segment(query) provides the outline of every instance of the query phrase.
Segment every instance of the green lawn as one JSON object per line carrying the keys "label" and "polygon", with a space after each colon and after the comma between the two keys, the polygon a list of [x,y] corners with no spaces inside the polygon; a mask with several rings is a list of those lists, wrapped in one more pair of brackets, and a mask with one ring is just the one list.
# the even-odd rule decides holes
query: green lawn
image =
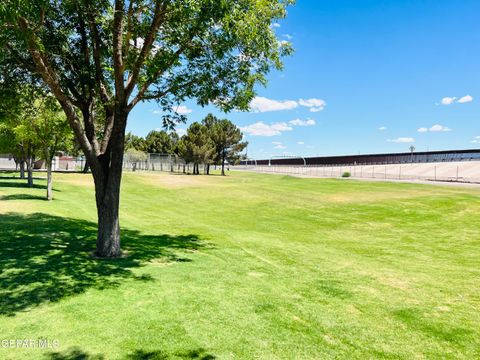
{"label": "green lawn", "polygon": [[44,338],[60,342],[58,349],[0,349],[0,359],[50,358],[55,359],[261,359],[396,358],[480,358],[480,190],[408,184],[359,182],[350,180],[325,180],[230,172],[228,177],[175,175],[137,172],[125,174],[122,189],[121,212],[122,240],[127,256],[119,260],[101,261],[88,256],[95,246],[96,214],[90,175],[55,174],[55,201],[43,201],[45,181],[36,179],[37,187],[29,190],[7,173],[0,178],[0,340]]}

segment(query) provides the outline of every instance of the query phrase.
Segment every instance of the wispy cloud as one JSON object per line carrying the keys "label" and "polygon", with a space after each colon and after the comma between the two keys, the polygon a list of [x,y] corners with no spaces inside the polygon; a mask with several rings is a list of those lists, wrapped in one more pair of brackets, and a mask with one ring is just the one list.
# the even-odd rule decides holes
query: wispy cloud
{"label": "wispy cloud", "polygon": [[298,119],[296,119],[289,121],[289,124],[296,126],[312,126],[316,124],[315,120],[311,119],[303,120],[296,118]]}
{"label": "wispy cloud", "polygon": [[306,107],[310,108],[311,113],[312,112],[318,112],[322,110],[326,107],[326,103],[324,100],[316,98],[313,98],[309,99],[299,99],[299,104]]}
{"label": "wispy cloud", "polygon": [[179,105],[176,109],[176,112],[179,114],[188,114],[192,112],[193,110],[188,108],[188,107],[183,105]]}
{"label": "wispy cloud", "polygon": [[467,95],[462,97],[456,102],[461,103],[466,103],[471,102],[473,101],[473,97],[469,95]]}
{"label": "wispy cloud", "polygon": [[244,132],[249,135],[254,136],[265,136],[267,137],[279,135],[283,132],[290,131],[294,129],[285,122],[278,123],[280,122],[270,124],[266,124],[260,121],[250,125],[239,128]]}
{"label": "wispy cloud", "polygon": [[429,128],[423,127],[417,129],[417,132],[423,133],[428,132],[448,132],[453,130],[445,126],[438,124],[436,124]]}
{"label": "wispy cloud", "polygon": [[441,99],[441,104],[444,105],[450,105],[455,103],[459,103],[463,104],[464,103],[468,103],[473,101],[473,97],[470,95],[466,95],[464,96],[459,98],[455,97],[445,97]]}
{"label": "wispy cloud", "polygon": [[415,142],[415,139],[411,137],[399,137],[395,139],[387,139],[387,142],[400,143],[411,143]]}
{"label": "wispy cloud", "polygon": [[263,97],[256,97],[250,102],[250,107],[253,111],[258,112],[280,111],[283,110],[290,110],[298,107],[298,103],[293,100],[283,100],[279,101],[270,99]]}
{"label": "wispy cloud", "polygon": [[[173,109],[179,114],[183,114],[185,115],[190,113],[194,111],[193,110],[188,108],[189,107],[182,105],[180,105]],[[153,110],[153,114],[164,114],[164,112],[160,110]]]}
{"label": "wispy cloud", "polygon": [[250,103],[250,107],[252,111],[261,113],[265,112],[276,111],[291,110],[297,108],[301,106],[309,108],[310,112],[318,112],[324,109],[327,105],[325,101],[321,99],[315,98],[308,99],[290,100],[275,100],[264,97],[256,96]]}
{"label": "wispy cloud", "polygon": [[283,34],[282,36],[289,40],[293,39],[293,36],[289,34]]}
{"label": "wispy cloud", "polygon": [[384,126],[382,126],[378,128],[378,130],[383,131],[387,130],[388,129]]}
{"label": "wispy cloud", "polygon": [[279,28],[282,26],[278,23],[273,23],[271,26],[274,28]]}
{"label": "wispy cloud", "polygon": [[306,144],[302,141],[298,141],[297,144],[299,145],[303,145]]}

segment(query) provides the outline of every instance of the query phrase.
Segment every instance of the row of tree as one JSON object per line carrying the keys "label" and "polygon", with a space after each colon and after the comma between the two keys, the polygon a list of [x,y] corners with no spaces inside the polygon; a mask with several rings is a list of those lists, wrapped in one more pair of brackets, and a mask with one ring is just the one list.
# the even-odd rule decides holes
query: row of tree
{"label": "row of tree", "polygon": [[234,164],[241,159],[243,151],[248,143],[243,141],[243,136],[241,130],[233,123],[227,119],[219,119],[211,114],[209,114],[200,122],[194,122],[188,128],[185,135],[180,138],[176,132],[156,131],[152,131],[144,138],[128,133],[126,136],[126,142],[125,147],[131,158],[135,158],[139,161],[146,158],[142,153],[153,153],[177,155],[184,159],[186,163],[193,163],[193,174],[199,174],[199,164],[205,164],[206,174],[210,173],[210,164],[221,165],[221,174],[225,176],[225,163]]}
{"label": "row of tree", "polygon": [[59,150],[65,150],[74,148],[73,136],[64,114],[55,98],[49,94],[43,92],[32,86],[23,87],[19,92],[14,89],[2,86],[0,90],[2,101],[0,105],[0,153],[10,154],[13,158],[20,171],[20,178],[27,178],[28,187],[33,187],[33,168],[36,160],[41,159],[45,161],[47,172],[47,199],[51,201],[53,197],[52,186],[52,160]]}

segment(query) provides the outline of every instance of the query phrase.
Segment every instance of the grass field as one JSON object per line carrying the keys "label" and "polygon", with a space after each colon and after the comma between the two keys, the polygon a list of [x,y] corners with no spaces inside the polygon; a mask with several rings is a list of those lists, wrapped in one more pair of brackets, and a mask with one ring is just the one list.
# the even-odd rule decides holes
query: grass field
{"label": "grass field", "polygon": [[230,173],[228,177],[175,175],[137,172],[125,174],[122,189],[121,212],[122,240],[127,256],[119,260],[101,261],[88,256],[95,246],[96,214],[90,174],[55,174],[55,201],[43,201],[45,181],[36,179],[37,187],[29,190],[7,173],[0,181],[0,339],[56,339],[60,345],[57,349],[0,349],[0,359],[253,359],[404,358],[480,358],[480,190],[408,184],[309,179],[247,173]]}

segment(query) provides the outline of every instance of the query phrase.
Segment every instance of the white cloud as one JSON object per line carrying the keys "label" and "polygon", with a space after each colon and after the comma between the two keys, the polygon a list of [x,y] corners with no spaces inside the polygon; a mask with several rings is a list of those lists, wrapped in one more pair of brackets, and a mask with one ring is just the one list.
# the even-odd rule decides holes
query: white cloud
{"label": "white cloud", "polygon": [[290,110],[298,107],[298,103],[293,100],[289,100],[279,101],[273,100],[263,97],[256,97],[250,102],[250,106],[253,111],[258,112],[280,111],[281,110]]}
{"label": "white cloud", "polygon": [[387,142],[400,143],[411,143],[415,142],[415,139],[410,137],[399,137],[395,139],[387,139]]}
{"label": "white cloud", "polygon": [[297,144],[299,145],[303,145],[306,144],[302,141],[298,141]]}
{"label": "white cloud", "polygon": [[449,105],[454,103],[457,98],[455,97],[444,97],[443,99],[442,97],[441,104],[444,105]]}
{"label": "white cloud", "polygon": [[186,129],[181,128],[177,128],[176,131],[179,136],[182,136],[186,134]]}
{"label": "white cloud", "polygon": [[153,114],[162,114],[163,112],[159,110],[153,110]]}
{"label": "white cloud", "polygon": [[461,103],[466,103],[471,102],[473,101],[473,97],[469,95],[466,95],[462,97],[456,102]]}
{"label": "white cloud", "polygon": [[310,98],[312,99],[299,99],[299,104],[306,107],[310,108],[311,113],[312,112],[318,112],[322,110],[326,107],[326,103],[324,100],[315,98]]}
{"label": "white cloud", "polygon": [[307,99],[291,100],[275,100],[264,97],[256,96],[250,103],[250,108],[255,112],[265,112],[274,111],[291,110],[301,106],[309,108],[310,112],[317,112],[321,111],[326,107],[326,103],[324,100],[316,98]]}
{"label": "white cloud", "polygon": [[297,126],[312,126],[316,124],[315,120],[311,119],[303,120],[296,118],[298,119],[296,119],[289,121],[289,124]]}
{"label": "white cloud", "polygon": [[276,149],[286,149],[286,145],[285,147],[283,144],[279,144],[274,147]]}
{"label": "white cloud", "polygon": [[282,36],[289,40],[293,39],[293,36],[289,34],[283,34]]}
{"label": "white cloud", "polygon": [[244,132],[252,136],[265,136],[269,137],[272,136],[279,135],[283,132],[290,131],[294,129],[284,122],[280,123],[273,123],[269,125],[264,123],[260,121],[250,125],[239,128]]}
{"label": "white cloud", "polygon": [[272,144],[277,145],[281,145],[282,143],[283,142],[273,141]]}
{"label": "white cloud", "polygon": [[460,98],[454,97],[446,97],[442,98],[441,103],[443,105],[450,105],[454,103],[468,103],[473,101],[473,97],[470,95],[466,95]]}
{"label": "white cloud", "polygon": [[434,132],[446,132],[451,131],[453,130],[449,128],[439,124],[434,124],[429,130],[429,131]]}
{"label": "white cloud", "polygon": [[282,26],[278,23],[273,23],[271,26],[274,28],[279,28]]}
{"label": "white cloud", "polygon": [[423,127],[417,129],[417,132],[425,133],[426,132],[448,132],[453,130],[445,126],[438,124],[436,124],[429,128]]}
{"label": "white cloud", "polygon": [[179,105],[176,109],[176,112],[179,114],[188,114],[192,112],[193,110],[188,108],[188,107],[183,105]]}
{"label": "white cloud", "polygon": [[378,128],[378,130],[383,131],[387,130],[388,129],[384,126],[382,126]]}

